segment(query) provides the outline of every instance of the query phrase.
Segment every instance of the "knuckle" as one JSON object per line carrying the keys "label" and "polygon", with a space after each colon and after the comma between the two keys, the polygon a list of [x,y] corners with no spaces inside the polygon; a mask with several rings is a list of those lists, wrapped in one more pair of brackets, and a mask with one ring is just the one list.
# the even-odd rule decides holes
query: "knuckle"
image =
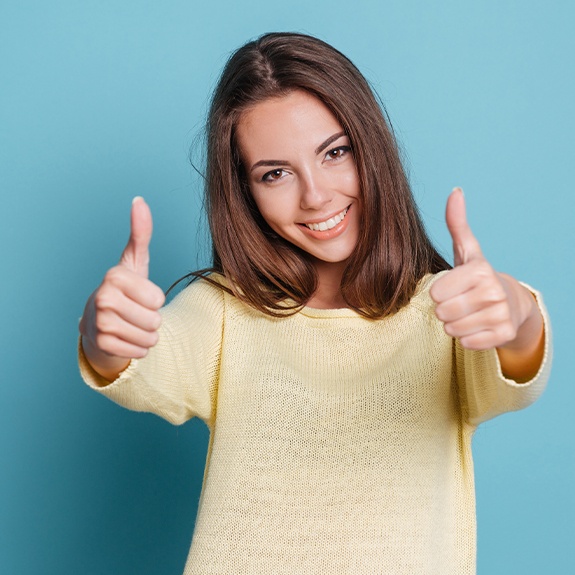
{"label": "knuckle", "polygon": [[158,336],[157,332],[149,332],[145,337],[142,342],[143,346],[144,347],[148,349],[155,346],[157,344],[158,340]]}
{"label": "knuckle", "polygon": [[94,340],[98,349],[105,353],[112,354],[113,352],[113,343],[111,338],[107,335],[103,334],[97,334]]}
{"label": "knuckle", "polygon": [[475,261],[476,268],[478,273],[485,277],[493,277],[494,273],[493,269],[489,263],[485,258],[480,258]]}
{"label": "knuckle", "polygon": [[153,332],[152,336],[152,347],[156,345],[158,343],[159,339],[159,335],[157,332]]}
{"label": "knuckle", "polygon": [[503,326],[501,330],[500,329],[500,334],[502,338],[505,342],[509,342],[515,339],[517,334],[516,330],[512,325],[508,324],[504,326]]}
{"label": "knuckle", "polygon": [[157,331],[160,327],[162,323],[162,317],[160,313],[156,312],[152,322],[152,329]]}
{"label": "knuckle", "polygon": [[492,308],[491,313],[491,322],[502,325],[511,324],[511,317],[509,307],[505,305],[497,305]]}
{"label": "knuckle", "polygon": [[165,296],[162,290],[156,286],[154,287],[156,287],[154,295],[154,300],[153,306],[157,309],[161,308],[164,305],[165,301]]}
{"label": "knuckle", "polygon": [[444,326],[444,330],[446,334],[452,337],[453,337],[457,336],[456,331],[451,323],[445,323]]}
{"label": "knuckle", "polygon": [[435,314],[438,319],[442,321],[443,321],[446,319],[444,310],[444,306],[438,305],[437,305],[435,309]]}
{"label": "knuckle", "polygon": [[503,290],[499,284],[493,284],[488,287],[485,291],[485,300],[491,303],[496,303],[500,302],[504,299],[505,295]]}
{"label": "knuckle", "polygon": [[102,334],[106,334],[111,332],[113,323],[107,313],[101,313],[96,316],[95,322],[95,326],[98,333]]}
{"label": "knuckle", "polygon": [[459,341],[461,346],[466,349],[470,349],[471,350],[476,349],[474,345],[473,344],[473,340],[471,337],[467,336],[468,337],[461,337]]}
{"label": "knuckle", "polygon": [[501,288],[500,283],[493,269],[487,261],[481,261],[476,263],[476,272],[477,276],[480,280],[485,289]]}
{"label": "knuckle", "polygon": [[453,309],[452,311],[455,317],[464,317],[468,316],[471,312],[471,308],[472,304],[468,299],[462,299],[454,303]]}
{"label": "knuckle", "polygon": [[131,354],[134,359],[141,359],[147,356],[148,352],[148,349],[144,348],[136,348],[132,354]]}
{"label": "knuckle", "polygon": [[154,346],[158,342],[158,337],[156,332],[151,332],[143,330],[138,328],[134,328],[126,338],[129,343],[135,347],[142,349],[148,349]]}
{"label": "knuckle", "polygon": [[120,266],[114,266],[107,271],[104,277],[104,284],[110,284],[116,287],[121,286],[124,273],[124,269]]}
{"label": "knuckle", "polygon": [[117,267],[113,267],[108,270],[107,271],[104,276],[104,283],[113,283],[116,279],[118,274],[117,269]]}
{"label": "knuckle", "polygon": [[94,297],[94,305],[97,311],[101,311],[109,309],[112,307],[113,297],[109,290],[103,287],[98,290]]}

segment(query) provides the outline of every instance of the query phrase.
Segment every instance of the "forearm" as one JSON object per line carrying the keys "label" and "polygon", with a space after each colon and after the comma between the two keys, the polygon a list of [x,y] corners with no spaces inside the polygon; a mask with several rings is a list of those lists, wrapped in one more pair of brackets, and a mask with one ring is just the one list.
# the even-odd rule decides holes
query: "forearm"
{"label": "forearm", "polygon": [[497,352],[500,360],[502,371],[505,376],[518,382],[525,382],[531,380],[538,372],[544,358],[545,335],[543,318],[534,296],[529,290],[510,277],[504,274],[499,274],[505,281],[519,305],[525,310],[525,321],[518,327],[516,337],[508,343],[497,348]]}

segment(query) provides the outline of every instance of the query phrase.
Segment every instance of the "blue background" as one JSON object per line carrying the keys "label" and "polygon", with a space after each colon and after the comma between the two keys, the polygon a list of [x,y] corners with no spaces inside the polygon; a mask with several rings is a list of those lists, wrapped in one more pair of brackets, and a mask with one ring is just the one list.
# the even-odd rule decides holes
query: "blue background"
{"label": "blue background", "polygon": [[197,420],[177,429],[153,416],[127,412],[90,391],[79,379],[75,356],[77,325],[86,298],[118,258],[127,238],[131,198],[143,194],[155,217],[151,278],[165,289],[177,277],[207,263],[207,241],[200,209],[201,182],[188,163],[188,152],[200,133],[210,92],[229,53],[248,39],[272,29],[309,32],[335,45],[356,63],[383,97],[403,148],[413,187],[432,237],[449,257],[451,248],[443,217],[446,196],[455,184],[465,188],[471,225],[494,266],[536,286],[544,293],[555,327],[556,360],[548,391],[532,409],[493,420],[479,429],[475,441],[479,531],[479,574],[568,573],[572,567],[575,471],[572,414],[575,392],[571,375],[573,307],[567,288],[575,281],[572,254],[575,215],[572,185],[575,84],[573,72],[575,7],[572,2],[412,0],[358,2],[293,0],[289,3],[266,0],[235,2],[100,0],[0,2],[0,302],[0,406],[0,572],[10,574],[176,574],[182,571],[189,545],[201,483],[207,433]]}

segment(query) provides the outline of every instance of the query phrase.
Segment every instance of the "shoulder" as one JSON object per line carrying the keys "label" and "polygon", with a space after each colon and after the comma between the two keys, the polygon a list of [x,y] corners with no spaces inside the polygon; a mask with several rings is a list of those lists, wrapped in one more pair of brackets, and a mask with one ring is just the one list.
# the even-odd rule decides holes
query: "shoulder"
{"label": "shoulder", "polygon": [[164,308],[163,312],[166,317],[174,316],[185,317],[202,315],[208,318],[220,318],[240,315],[261,314],[233,294],[235,291],[229,279],[218,273],[211,273],[207,275],[196,278],[174,297],[172,301]]}
{"label": "shoulder", "polygon": [[224,286],[225,278],[217,274],[211,274],[203,278],[196,278],[183,289],[163,308],[162,313],[166,319],[179,318],[184,318],[191,315],[196,317],[204,315],[207,316],[222,316],[224,308]]}

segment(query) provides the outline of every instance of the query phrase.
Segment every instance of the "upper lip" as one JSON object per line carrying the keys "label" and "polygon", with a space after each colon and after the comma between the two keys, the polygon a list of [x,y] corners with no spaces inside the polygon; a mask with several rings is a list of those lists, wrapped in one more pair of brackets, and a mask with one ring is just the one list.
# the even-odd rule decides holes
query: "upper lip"
{"label": "upper lip", "polygon": [[335,217],[343,211],[350,208],[351,204],[343,207],[327,215],[309,220],[299,222],[301,225],[316,224],[323,222]]}

